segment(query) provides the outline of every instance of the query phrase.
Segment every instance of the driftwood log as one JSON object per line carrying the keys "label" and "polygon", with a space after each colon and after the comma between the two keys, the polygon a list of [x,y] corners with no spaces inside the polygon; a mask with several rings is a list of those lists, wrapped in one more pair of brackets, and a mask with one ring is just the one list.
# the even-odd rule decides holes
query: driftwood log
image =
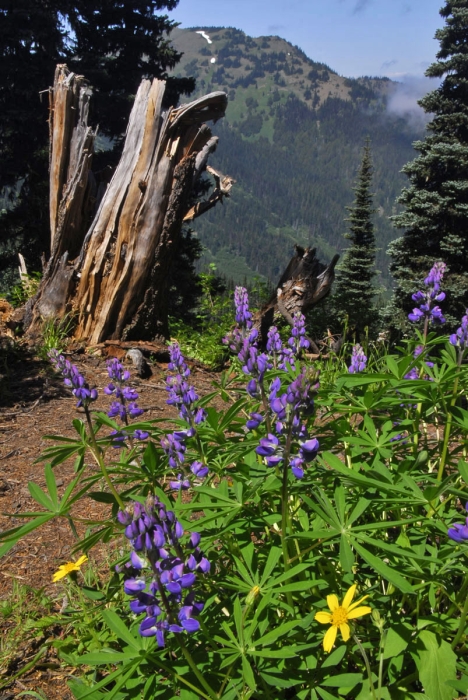
{"label": "driftwood log", "polygon": [[[261,342],[265,343],[269,328],[273,325],[275,314],[280,313],[292,327],[294,314],[300,312],[304,314],[330,293],[335,276],[334,270],[340,255],[335,255],[330,264],[326,265],[320,262],[316,256],[316,249],[305,248],[295,245],[295,252],[270,299],[254,317],[254,324],[259,330]],[[319,349],[314,341],[308,337],[313,351],[318,354]]]}
{"label": "driftwood log", "polygon": [[[92,345],[108,340],[151,340],[167,336],[168,278],[183,221],[193,219],[228,195],[233,181],[219,180],[205,207],[190,208],[189,203],[194,184],[206,168],[208,157],[216,148],[218,140],[204,122],[223,118],[227,104],[225,92],[215,92],[180,107],[163,109],[165,81],[144,79],[139,88],[130,117],[121,159],[104,193],[98,191],[91,169],[95,133],[87,124],[91,90],[84,77],[71,74],[64,64],[57,68],[50,100],[51,108],[50,127],[51,143],[50,180],[51,255],[47,264],[39,291],[28,309],[25,321],[30,335],[39,334],[44,319],[59,319],[69,312],[75,317],[75,338]],[[97,210],[90,221],[93,208]]]}

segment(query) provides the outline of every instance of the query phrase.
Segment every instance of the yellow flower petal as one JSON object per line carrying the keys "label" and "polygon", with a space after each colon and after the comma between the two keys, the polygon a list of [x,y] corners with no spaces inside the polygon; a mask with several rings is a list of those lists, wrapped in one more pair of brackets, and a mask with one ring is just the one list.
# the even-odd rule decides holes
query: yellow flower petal
{"label": "yellow flower petal", "polygon": [[66,567],[61,566],[53,575],[52,580],[54,583],[60,580],[66,576],[68,572],[65,568]]}
{"label": "yellow flower petal", "polygon": [[337,608],[339,607],[339,602],[337,596],[334,594],[332,594],[327,596],[327,603],[329,607],[329,608],[332,612]]}
{"label": "yellow flower petal", "polygon": [[357,585],[353,584],[349,589],[346,594],[343,600],[342,607],[346,609],[349,607],[356,591]]}
{"label": "yellow flower petal", "polygon": [[317,612],[314,619],[319,622],[323,624],[331,624],[332,619],[332,615],[329,613],[322,611],[318,612]]}
{"label": "yellow flower petal", "polygon": [[344,623],[340,625],[340,631],[342,635],[344,641],[346,642],[349,640],[350,636],[350,628],[348,624]]}
{"label": "yellow flower petal", "polygon": [[325,652],[329,653],[332,649],[335,642],[336,637],[337,633],[337,626],[331,626],[326,633],[323,640],[323,647]]}
{"label": "yellow flower petal", "polygon": [[348,619],[353,619],[372,612],[371,608],[367,606],[363,606],[356,608],[351,611],[348,611],[347,615]]}
{"label": "yellow flower petal", "polygon": [[348,611],[352,610],[358,606],[366,599],[370,596],[366,595],[364,596],[355,602],[351,604],[348,608]]}
{"label": "yellow flower petal", "polygon": [[88,562],[88,558],[85,554],[78,559],[76,563],[76,567],[81,567],[87,560]]}

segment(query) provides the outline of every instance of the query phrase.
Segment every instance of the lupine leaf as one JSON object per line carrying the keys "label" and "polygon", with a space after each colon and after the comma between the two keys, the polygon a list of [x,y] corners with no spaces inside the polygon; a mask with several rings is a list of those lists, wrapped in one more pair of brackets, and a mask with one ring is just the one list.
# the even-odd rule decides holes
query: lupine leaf
{"label": "lupine leaf", "polygon": [[446,681],[455,681],[457,676],[456,669],[456,663],[457,659],[456,655],[448,643],[432,632],[424,629],[418,636],[418,653],[420,661],[419,668],[419,679],[424,689],[426,696],[432,700],[451,700],[456,694],[452,688],[446,684]]}

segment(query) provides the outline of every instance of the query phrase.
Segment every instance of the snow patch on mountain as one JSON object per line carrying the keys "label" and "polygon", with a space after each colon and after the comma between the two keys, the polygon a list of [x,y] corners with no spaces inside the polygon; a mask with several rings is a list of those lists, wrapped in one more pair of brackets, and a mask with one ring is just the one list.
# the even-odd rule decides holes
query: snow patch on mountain
{"label": "snow patch on mountain", "polygon": [[200,30],[195,32],[199,34],[210,44],[212,44],[213,43],[211,39],[208,34],[203,31]]}

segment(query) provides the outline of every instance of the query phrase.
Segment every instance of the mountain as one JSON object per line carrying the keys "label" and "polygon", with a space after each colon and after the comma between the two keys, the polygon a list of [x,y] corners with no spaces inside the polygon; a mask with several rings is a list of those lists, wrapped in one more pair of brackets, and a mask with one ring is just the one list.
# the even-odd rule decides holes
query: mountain
{"label": "mountain", "polygon": [[173,46],[184,54],[173,75],[196,77],[196,96],[216,90],[224,90],[230,97],[226,117],[213,128],[220,139],[217,151],[210,161],[214,168],[237,179],[230,200],[194,222],[194,228],[205,248],[204,261],[216,263],[218,271],[237,282],[259,276],[276,281],[291,256],[294,243],[316,247],[324,262],[346,248],[346,207],[352,203],[354,185],[366,137],[370,136],[374,170],[373,184],[378,267],[381,282],[389,289],[388,259],[385,252],[389,242],[399,235],[387,218],[397,212],[395,200],[407,180],[400,172],[403,165],[414,157],[412,142],[422,136],[422,127],[390,112],[387,103],[398,86],[387,78],[344,78],[327,66],[309,59],[301,49],[276,36],[253,38],[234,28],[197,27],[190,29],[175,29],[171,35]]}

